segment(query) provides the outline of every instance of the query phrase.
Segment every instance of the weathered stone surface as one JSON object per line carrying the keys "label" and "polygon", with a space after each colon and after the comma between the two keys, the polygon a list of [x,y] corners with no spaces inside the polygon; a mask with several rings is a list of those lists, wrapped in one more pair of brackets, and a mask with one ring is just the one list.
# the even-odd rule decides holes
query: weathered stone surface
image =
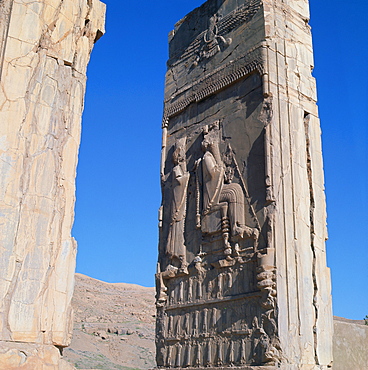
{"label": "weathered stone surface", "polygon": [[355,370],[366,370],[368,362],[368,326],[362,322],[344,319],[335,316],[334,321],[334,333],[333,350],[334,354],[333,369],[338,370],[354,369]]}
{"label": "weathered stone surface", "polygon": [[313,57],[310,31],[308,1],[210,0],[179,21],[169,36],[170,52],[166,77],[161,174],[163,199],[160,211],[160,236],[157,281],[157,363],[160,368],[217,368],[257,366],[291,369],[324,369],[332,363],[332,321],[330,276],[325,257],[326,219],[319,121],[316,105],[315,81],[311,75]]}
{"label": "weathered stone surface", "polygon": [[69,345],[72,326],[71,300],[73,291],[76,247],[71,231],[74,215],[75,173],[80,136],[80,125],[86,81],[86,68],[94,42],[103,34],[105,7],[99,0],[40,0],[34,1],[6,0],[1,2],[0,13],[0,69],[1,73],[0,90],[0,213],[1,221],[0,244],[0,340],[64,346]]}
{"label": "weathered stone surface", "polygon": [[0,369],[29,370],[53,369],[56,370],[73,370],[74,368],[68,361],[63,360],[59,350],[55,346],[49,345],[44,345],[28,343],[4,342],[0,342]]}

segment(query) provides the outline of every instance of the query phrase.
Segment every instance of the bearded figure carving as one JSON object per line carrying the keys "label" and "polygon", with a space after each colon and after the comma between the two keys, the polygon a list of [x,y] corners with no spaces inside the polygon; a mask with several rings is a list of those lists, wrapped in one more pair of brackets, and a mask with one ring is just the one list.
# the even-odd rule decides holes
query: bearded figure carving
{"label": "bearded figure carving", "polygon": [[247,238],[258,239],[259,233],[257,229],[246,226],[244,206],[245,202],[243,190],[241,186],[237,183],[232,183],[234,172],[231,167],[226,167],[221,157],[219,146],[219,131],[214,124],[210,131],[207,126],[204,130],[204,138],[202,142],[202,149],[204,153],[201,160],[203,187],[203,205],[202,218],[214,212],[219,210],[221,215],[221,230],[224,243],[224,253],[227,259],[231,259],[232,249],[230,243],[230,239],[235,242]]}

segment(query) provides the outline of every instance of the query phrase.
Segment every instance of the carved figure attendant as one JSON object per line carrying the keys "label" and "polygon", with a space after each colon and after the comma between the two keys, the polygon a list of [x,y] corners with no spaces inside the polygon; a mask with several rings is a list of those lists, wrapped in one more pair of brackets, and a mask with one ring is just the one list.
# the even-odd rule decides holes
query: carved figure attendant
{"label": "carved figure attendant", "polygon": [[202,299],[202,282],[201,280],[197,280],[197,297],[198,299]]}
{"label": "carved figure attendant", "polygon": [[201,344],[202,343],[198,342],[197,347],[197,356],[195,360],[195,364],[198,368],[202,363],[201,358],[202,354],[201,349]]}
{"label": "carved figure attendant", "polygon": [[222,366],[223,364],[223,355],[222,344],[221,339],[218,343],[217,354],[217,366]]}
{"label": "carved figure attendant", "polygon": [[173,288],[170,292],[170,301],[169,299],[170,304],[174,304],[175,302],[175,291]]}
{"label": "carved figure attendant", "polygon": [[167,336],[170,337],[172,336],[173,332],[173,316],[170,315],[168,319],[168,331]]}
{"label": "carved figure attendant", "polygon": [[207,346],[207,353],[206,366],[209,367],[212,365],[212,353],[211,342],[209,339]]}
{"label": "carved figure attendant", "polygon": [[217,309],[215,308],[213,308],[212,315],[211,327],[211,331],[215,331],[217,326]]}
{"label": "carved figure attendant", "polygon": [[176,367],[180,367],[181,365],[181,358],[182,346],[179,342],[176,346],[177,350],[176,359]]}
{"label": "carved figure attendant", "polygon": [[234,354],[234,343],[232,340],[230,343],[228,355],[228,360],[230,365],[234,365],[235,361]]}
{"label": "carved figure attendant", "polygon": [[193,328],[193,333],[196,337],[199,333],[198,334],[199,323],[199,315],[198,311],[195,311],[194,315]]}
{"label": "carved figure attendant", "polygon": [[184,297],[184,282],[182,281],[180,281],[179,286],[178,301],[179,303],[183,303]]}
{"label": "carved figure attendant", "polygon": [[190,331],[190,315],[191,314],[187,313],[185,315],[184,329],[184,333],[185,335],[189,335]]}
{"label": "carved figure attendant", "polygon": [[193,297],[193,281],[190,277],[188,283],[188,296],[187,298],[188,302],[191,302]]}
{"label": "carved figure attendant", "polygon": [[232,270],[230,273],[229,271],[227,275],[228,281],[228,294],[230,294],[232,287],[233,283],[233,279]]}
{"label": "carved figure attendant", "polygon": [[206,307],[203,312],[203,316],[202,331],[203,333],[207,333],[208,329],[207,326],[208,314],[208,310]]}
{"label": "carved figure attendant", "polygon": [[221,298],[222,297],[223,287],[223,275],[222,273],[218,275],[217,286],[217,298]]}
{"label": "carved figure attendant", "polygon": [[172,186],[171,219],[167,242],[167,246],[166,251],[170,258],[171,262],[175,263],[175,260],[179,261],[179,268],[180,272],[187,274],[186,248],[184,242],[184,228],[186,209],[187,189],[190,175],[186,168],[185,151],[185,138],[177,141],[173,155],[174,166],[172,170]]}
{"label": "carved figure attendant", "polygon": [[175,337],[177,337],[181,336],[182,333],[180,332],[182,332],[181,327],[181,316],[178,316],[176,324],[175,335]]}
{"label": "carved figure attendant", "polygon": [[167,367],[171,367],[172,365],[172,347],[170,346],[168,346],[167,352],[166,365]]}
{"label": "carved figure attendant", "polygon": [[189,367],[191,364],[191,345],[190,342],[186,348],[186,357],[185,355],[186,359],[184,365],[185,367]]}
{"label": "carved figure attendant", "polygon": [[246,351],[246,343],[244,339],[241,340],[240,355],[240,364],[246,364],[247,360]]}

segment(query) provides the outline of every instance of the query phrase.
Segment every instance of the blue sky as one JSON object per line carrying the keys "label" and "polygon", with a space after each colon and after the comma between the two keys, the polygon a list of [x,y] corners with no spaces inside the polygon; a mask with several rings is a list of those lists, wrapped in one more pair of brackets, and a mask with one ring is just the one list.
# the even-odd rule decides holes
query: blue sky
{"label": "blue sky", "polygon": [[[204,1],[199,0],[147,1],[106,0],[108,8],[105,36],[96,44],[88,70],[88,81],[78,169],[76,213],[73,235],[78,241],[77,271],[105,281],[135,283],[153,287],[157,253],[157,211],[161,201],[159,171],[163,91],[167,54],[167,35],[177,21]],[[328,264],[332,271],[334,315],[361,320],[368,312],[368,244],[367,240],[368,180],[368,45],[367,41],[368,29],[368,1],[358,0],[348,7],[343,0],[311,0],[311,23],[314,41],[315,59],[314,75],[317,79],[318,101],[322,128],[328,216],[329,238],[327,244]]]}

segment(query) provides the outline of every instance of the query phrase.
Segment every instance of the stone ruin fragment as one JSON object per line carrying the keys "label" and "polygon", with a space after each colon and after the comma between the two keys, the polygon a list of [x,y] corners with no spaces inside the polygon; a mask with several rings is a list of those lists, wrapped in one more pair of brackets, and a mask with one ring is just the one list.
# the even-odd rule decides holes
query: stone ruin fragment
{"label": "stone ruin fragment", "polygon": [[73,324],[71,301],[73,293],[76,251],[76,242],[71,236],[74,212],[76,168],[81,128],[81,119],[86,81],[86,68],[94,44],[104,32],[105,5],[97,0],[35,0],[31,1],[1,0],[0,6],[0,228],[0,369],[67,369],[72,368],[61,357],[62,348],[70,344]]}
{"label": "stone ruin fragment", "polygon": [[165,89],[161,165],[162,205],[159,213],[160,231],[156,302],[157,308],[156,346],[158,368],[197,369],[326,369],[332,364],[332,319],[330,273],[326,265],[325,241],[327,237],[323,167],[315,81],[311,74],[313,67],[313,53],[307,0],[209,0],[177,23],[169,36],[169,56]]}

